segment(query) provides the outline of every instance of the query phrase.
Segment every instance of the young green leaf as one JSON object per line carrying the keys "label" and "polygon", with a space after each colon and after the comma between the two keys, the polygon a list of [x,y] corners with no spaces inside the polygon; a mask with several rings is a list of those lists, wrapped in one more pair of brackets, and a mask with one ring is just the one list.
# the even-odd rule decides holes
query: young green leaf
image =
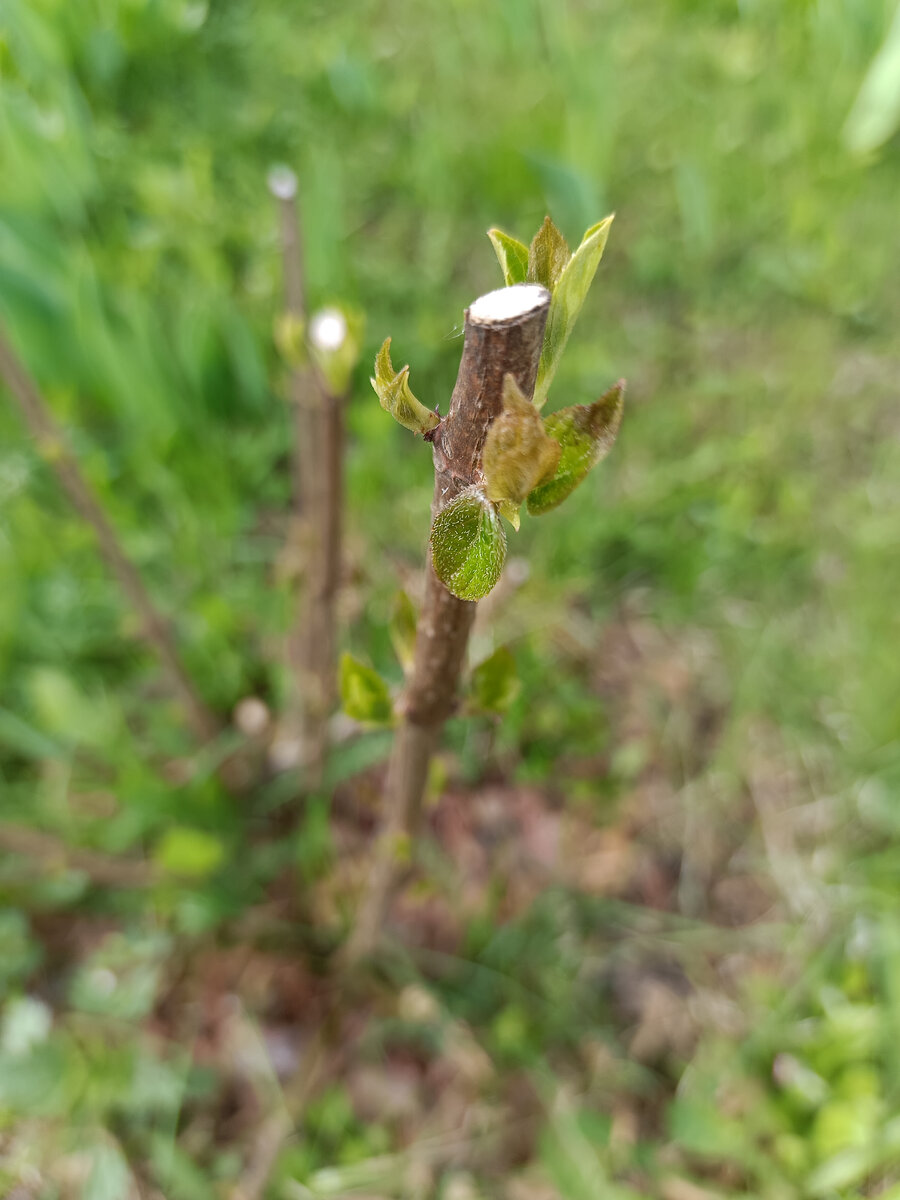
{"label": "young green leaf", "polygon": [[200,829],[184,826],[173,826],[168,829],[155,849],[154,860],[166,872],[182,876],[199,878],[211,874],[221,863],[225,854],[225,847],[220,839]]}
{"label": "young green leaf", "polygon": [[471,699],[473,706],[482,712],[500,714],[506,712],[521,690],[521,682],[518,677],[514,657],[508,647],[500,647],[486,659],[476,666],[472,672],[470,686]]}
{"label": "young green leaf", "polygon": [[520,515],[521,501],[516,501],[509,499],[501,499],[496,502],[497,510],[513,527],[518,532],[520,525]]}
{"label": "young green leaf", "polygon": [[416,611],[410,598],[406,592],[401,590],[396,595],[392,604],[389,631],[394,650],[405,672],[409,672],[413,664],[417,623]]}
{"label": "young green leaf", "polygon": [[400,372],[395,372],[390,357],[391,338],[387,338],[375,358],[375,375],[370,380],[383,409],[388,412],[404,427],[416,433],[426,434],[434,430],[440,423],[440,418],[432,411],[426,408],[411,392],[408,381],[409,367],[405,365]]}
{"label": "young green leaf", "polygon": [[387,684],[376,671],[353,657],[347,652],[342,657],[340,665],[340,689],[343,711],[356,721],[369,724],[390,724],[393,719],[393,707]]}
{"label": "young green leaf", "polygon": [[527,277],[529,254],[528,248],[523,243],[495,228],[489,230],[488,234],[493,246],[503,273],[506,287],[525,282]]}
{"label": "young green leaf", "polygon": [[535,405],[540,409],[546,399],[564,349],[581,309],[604,251],[613,217],[612,215],[587,230],[579,247],[559,272],[550,288],[552,295],[534,398]]}
{"label": "young green leaf", "polygon": [[471,486],[463,491],[438,514],[432,526],[431,537],[432,562],[436,574],[452,594],[463,600],[476,601],[488,594],[499,579],[506,553],[506,537],[497,511],[479,486]]}
{"label": "young green leaf", "polygon": [[534,406],[522,393],[512,375],[506,374],[503,385],[503,411],[492,423],[485,442],[482,460],[487,498],[498,505],[502,514],[518,529],[519,525],[518,508],[535,486],[555,471],[561,453],[559,444],[546,434],[543,422]]}
{"label": "young green leaf", "polygon": [[622,419],[625,381],[619,381],[592,405],[570,407],[549,415],[544,422],[546,433],[560,445],[561,451],[557,467],[552,477],[538,484],[527,497],[528,512],[534,515],[540,515],[559,505],[580,483],[592,467],[608,454],[616,438]]}
{"label": "young green leaf", "polygon": [[570,252],[564,237],[548,215],[531,243],[528,254],[527,282],[541,284],[553,293],[558,281],[570,260]]}

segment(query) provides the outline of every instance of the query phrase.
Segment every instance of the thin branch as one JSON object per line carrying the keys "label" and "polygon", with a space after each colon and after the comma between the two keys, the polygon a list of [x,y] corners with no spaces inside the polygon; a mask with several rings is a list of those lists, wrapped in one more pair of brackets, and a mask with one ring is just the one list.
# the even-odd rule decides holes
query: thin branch
{"label": "thin branch", "polygon": [[139,573],[122,545],[97,496],[85,477],[49,406],[5,335],[0,328],[0,377],[6,385],[42,455],[64,489],[76,511],[94,531],[103,558],[140,618],[145,638],[157,654],[167,674],[173,690],[181,701],[195,736],[204,743],[220,733],[220,723],[197,691],[181,659],[170,627],[153,602]]}
{"label": "thin branch", "polygon": [[[431,758],[444,724],[456,706],[458,685],[477,604],[455,598],[436,577],[428,557],[425,598],[419,620],[413,669],[401,706],[402,714],[392,750],[386,786],[384,828],[378,842],[371,877],[353,931],[343,954],[348,964],[364,959],[375,949],[395,885],[398,837],[415,834]],[[465,488],[482,480],[481,455],[489,427],[502,410],[503,377],[511,373],[525,396],[533,395],[550,298],[545,288],[521,288],[522,309],[497,318],[484,298],[466,312],[463,354],[447,417],[434,433],[433,452],[435,471],[432,519]]]}
{"label": "thin branch", "polygon": [[12,823],[0,823],[0,849],[10,854],[37,861],[47,867],[58,865],[83,872],[96,885],[117,888],[150,888],[160,881],[160,874],[152,865],[141,860],[114,857],[92,850],[68,846],[54,836],[32,828]]}

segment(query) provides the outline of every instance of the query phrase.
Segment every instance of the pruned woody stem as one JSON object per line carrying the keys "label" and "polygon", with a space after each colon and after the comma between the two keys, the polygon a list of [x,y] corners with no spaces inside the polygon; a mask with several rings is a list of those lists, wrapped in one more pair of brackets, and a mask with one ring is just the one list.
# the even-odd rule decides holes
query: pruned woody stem
{"label": "pruned woody stem", "polygon": [[[443,726],[456,706],[458,685],[477,604],[454,597],[435,574],[428,556],[425,596],[417,629],[414,661],[408,684],[400,703],[400,720],[389,765],[385,795],[385,815],[369,883],[344,955],[349,964],[367,957],[377,945],[397,876],[398,845],[403,836],[415,832],[427,780],[430,761]],[[550,302],[550,292],[538,285],[521,285],[479,298],[466,313],[463,354],[447,417],[434,432],[433,451],[435,474],[432,519],[466,488],[483,481],[482,454],[489,427],[502,411],[504,376],[512,375],[525,397],[533,396]]]}

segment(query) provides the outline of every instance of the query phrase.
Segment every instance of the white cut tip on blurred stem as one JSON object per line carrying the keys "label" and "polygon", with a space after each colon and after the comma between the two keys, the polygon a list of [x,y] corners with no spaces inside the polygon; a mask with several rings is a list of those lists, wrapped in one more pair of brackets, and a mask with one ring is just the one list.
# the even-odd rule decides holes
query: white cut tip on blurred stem
{"label": "white cut tip on blurred stem", "polygon": [[281,773],[297,769],[303,762],[303,743],[299,738],[285,737],[277,737],[269,747],[268,756],[269,765],[274,772]]}
{"label": "white cut tip on blurred stem", "polygon": [[293,199],[297,195],[298,181],[295,172],[289,167],[281,163],[272,167],[269,171],[267,177],[268,188],[273,196],[281,200]]}
{"label": "white cut tip on blurred stem", "polygon": [[234,710],[233,715],[234,724],[240,733],[247,737],[253,738],[261,736],[266,730],[270,723],[271,715],[267,705],[259,697],[249,696],[239,701]]}
{"label": "white cut tip on blurred stem", "polygon": [[470,320],[476,323],[487,324],[517,319],[549,302],[549,294],[543,286],[536,284],[517,284],[489,292],[475,300],[468,310]]}
{"label": "white cut tip on blurred stem", "polygon": [[340,349],[346,338],[348,330],[346,319],[341,311],[335,308],[326,308],[316,313],[310,323],[309,334],[310,340],[317,349],[327,352],[332,352]]}

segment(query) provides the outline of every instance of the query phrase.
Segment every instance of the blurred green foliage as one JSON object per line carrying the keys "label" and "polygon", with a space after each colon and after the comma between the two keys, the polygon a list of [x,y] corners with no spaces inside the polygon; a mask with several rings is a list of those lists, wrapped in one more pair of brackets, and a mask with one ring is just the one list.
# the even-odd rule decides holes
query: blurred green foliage
{"label": "blurred green foliage", "polygon": [[[887,0],[496,0],[355,0],[342,4],[302,0],[0,0],[0,316],[67,430],[93,484],[176,632],[203,694],[223,713],[248,694],[280,709],[287,684],[280,650],[294,599],[276,571],[290,496],[290,429],[273,335],[281,298],[277,221],[265,177],[273,162],[289,162],[299,174],[311,308],[334,301],[366,313],[366,344],[351,387],[348,483],[359,604],[347,646],[399,683],[387,620],[400,575],[422,562],[432,482],[427,453],[382,418],[367,383],[368,365],[389,331],[409,356],[423,403],[446,403],[456,371],[463,306],[498,282],[487,227],[525,235],[550,211],[570,240],[608,210],[618,212],[610,244],[551,394],[549,409],[592,402],[613,377],[629,379],[629,404],[616,455],[557,512],[521,531],[532,574],[498,618],[497,643],[514,641],[521,691],[483,671],[476,685],[509,704],[490,756],[517,782],[544,784],[606,818],[643,767],[644,744],[608,745],[616,704],[592,685],[598,634],[636,596],[644,616],[677,640],[701,633],[714,643],[722,726],[711,755],[692,776],[676,709],[665,726],[685,782],[705,787],[710,820],[733,820],[761,752],[751,734],[762,724],[806,771],[803,799],[830,802],[840,816],[811,897],[786,885],[790,917],[765,948],[793,960],[791,979],[748,970],[740,1000],[752,1028],[745,1037],[710,1024],[687,1066],[638,1067],[617,1045],[597,961],[615,961],[654,938],[702,970],[702,932],[686,917],[651,933],[628,910],[551,891],[517,922],[472,921],[458,975],[442,985],[441,1004],[472,1026],[503,1069],[543,1071],[580,1041],[600,1038],[613,1058],[610,1087],[661,1107],[656,1141],[621,1149],[603,1116],[607,1093],[549,1107],[540,1159],[563,1197],[638,1195],[624,1180],[632,1168],[658,1183],[673,1145],[693,1178],[728,1193],[779,1198],[893,1196],[900,1185],[900,944],[895,928],[900,889],[900,695],[895,664],[900,637],[897,212],[895,5]],[[246,846],[281,800],[277,786],[236,804],[203,760],[179,775],[169,768],[191,753],[183,720],[95,548],[6,401],[0,407],[0,819],[26,823],[82,848],[151,856],[162,878],[147,892],[99,894],[75,862],[33,871],[12,853],[0,859],[0,1189],[78,1149],[89,1156],[90,1200],[128,1195],[130,1161],[140,1161],[172,1199],[210,1196],[239,1170],[226,1146],[205,1159],[179,1139],[181,1115],[205,1104],[217,1085],[186,1049],[160,1048],[143,1026],[174,939],[189,946],[258,900],[286,863],[317,874],[332,861],[321,807],[292,840]],[[384,1129],[362,1127],[340,1089],[321,1096],[279,1177],[297,1179],[385,1152]],[[115,930],[87,950],[61,952],[50,931],[78,913]],[[451,748],[464,779],[482,773],[484,741],[469,719],[450,729]],[[374,733],[331,766],[342,779],[385,751]],[[566,765],[608,753],[610,769],[589,778]]]}

